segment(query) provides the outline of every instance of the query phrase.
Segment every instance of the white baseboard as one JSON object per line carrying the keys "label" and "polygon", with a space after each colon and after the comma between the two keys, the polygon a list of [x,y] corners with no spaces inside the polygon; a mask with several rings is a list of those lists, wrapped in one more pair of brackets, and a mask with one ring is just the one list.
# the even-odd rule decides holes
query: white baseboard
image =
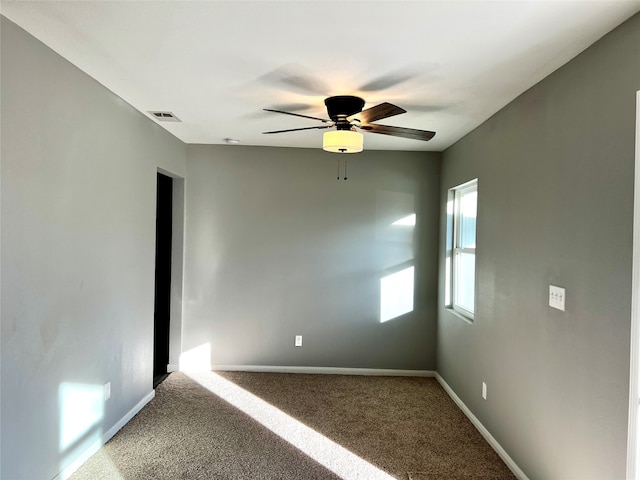
{"label": "white baseboard", "polygon": [[147,404],[155,397],[155,390],[152,390],[113,426],[83,452],[69,465],[56,476],[53,480],[67,480],[76,471],[94,454],[105,444],[127,423]]}
{"label": "white baseboard", "polygon": [[433,377],[436,375],[436,371],[426,370],[408,370],[386,369],[354,368],[330,367],[311,367],[289,366],[270,366],[248,365],[211,365],[211,371],[233,371],[256,372],[281,373],[316,374],[360,375],[389,376],[404,376]]}
{"label": "white baseboard", "polygon": [[488,443],[496,452],[516,477],[519,480],[529,480],[525,474],[486,428],[457,395],[442,377],[436,372],[435,377],[440,384],[458,406],[469,419]]}
{"label": "white baseboard", "polygon": [[170,373],[179,371],[179,366],[176,364],[168,364],[167,367],[167,373]]}

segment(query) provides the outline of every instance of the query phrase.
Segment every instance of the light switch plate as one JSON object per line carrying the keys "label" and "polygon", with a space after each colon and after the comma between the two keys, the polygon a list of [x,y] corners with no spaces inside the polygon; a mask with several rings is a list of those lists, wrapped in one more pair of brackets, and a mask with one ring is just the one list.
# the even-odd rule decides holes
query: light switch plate
{"label": "light switch plate", "polygon": [[549,288],[549,306],[565,312],[565,289],[561,287],[550,285]]}

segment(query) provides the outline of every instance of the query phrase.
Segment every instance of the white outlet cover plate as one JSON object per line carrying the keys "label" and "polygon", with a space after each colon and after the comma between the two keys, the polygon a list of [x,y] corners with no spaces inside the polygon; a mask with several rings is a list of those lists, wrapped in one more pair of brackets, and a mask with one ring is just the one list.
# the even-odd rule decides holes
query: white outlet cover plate
{"label": "white outlet cover plate", "polygon": [[295,346],[297,347],[301,347],[302,345],[302,335],[296,335],[295,338]]}
{"label": "white outlet cover plate", "polygon": [[549,306],[565,312],[565,289],[561,287],[550,285],[549,288]]}

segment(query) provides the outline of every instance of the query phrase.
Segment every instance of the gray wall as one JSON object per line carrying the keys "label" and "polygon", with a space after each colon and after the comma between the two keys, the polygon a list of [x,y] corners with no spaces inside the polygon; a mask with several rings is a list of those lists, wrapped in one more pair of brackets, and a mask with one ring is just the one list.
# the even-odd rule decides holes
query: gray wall
{"label": "gray wall", "polygon": [[[419,152],[367,152],[349,157],[349,180],[336,180],[338,156],[318,149],[298,149],[188,145],[187,177],[184,291],[183,352],[210,347],[212,365],[254,365],[425,369],[435,369],[438,214],[440,154]],[[415,307],[411,313],[380,323],[381,278],[413,265],[416,271]],[[394,221],[416,212],[417,227],[390,226]],[[295,334],[303,334],[303,348],[293,347]]]}
{"label": "gray wall", "polygon": [[[447,189],[472,178],[479,177],[477,249],[477,305],[474,325],[469,325],[445,310],[440,299],[438,338],[438,371],[531,479],[620,479],[625,477],[628,396],[631,290],[635,96],[640,87],[640,18],[638,14],[562,68],[521,96],[477,129],[443,153],[441,227],[445,225],[444,205]],[[548,284],[566,287],[566,313],[548,307]],[[444,248],[441,244],[440,288],[444,289]],[[488,383],[488,400],[481,399],[481,381]]]}
{"label": "gray wall", "polygon": [[[185,145],[3,17],[1,25],[1,173],[1,397],[2,479],[45,479],[53,477],[90,443],[115,423],[152,390],[155,200],[156,171],[158,167],[184,175]],[[107,381],[111,382],[112,398],[97,408],[105,411],[96,418],[86,410]]]}

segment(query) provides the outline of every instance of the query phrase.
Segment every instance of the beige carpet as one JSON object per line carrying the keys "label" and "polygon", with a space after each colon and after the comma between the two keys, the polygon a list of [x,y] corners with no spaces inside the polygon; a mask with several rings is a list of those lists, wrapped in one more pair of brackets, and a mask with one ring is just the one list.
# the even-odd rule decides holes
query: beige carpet
{"label": "beige carpet", "polygon": [[[369,480],[373,477],[359,466],[362,459],[388,478],[407,480],[506,480],[515,478],[501,460],[433,378],[348,376],[228,372],[219,374],[201,374],[196,381],[181,373],[174,373],[156,389],[156,397],[106,445],[74,474],[72,480],[127,479],[298,479],[302,480],[321,479]],[[280,424],[284,414],[302,423],[292,421],[292,436],[310,431],[324,442],[340,446],[319,446],[320,454],[305,454],[263,425],[276,421]],[[244,409],[256,418],[255,409],[267,409],[266,419],[260,423],[231,403],[237,398],[255,405]],[[325,457],[339,455],[341,446],[348,451],[344,460]]]}

